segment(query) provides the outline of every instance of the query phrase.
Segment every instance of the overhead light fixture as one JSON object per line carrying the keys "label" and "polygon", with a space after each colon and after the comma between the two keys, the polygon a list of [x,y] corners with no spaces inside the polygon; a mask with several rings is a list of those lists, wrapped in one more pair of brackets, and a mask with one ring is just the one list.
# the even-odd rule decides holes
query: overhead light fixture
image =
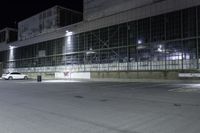
{"label": "overhead light fixture", "polygon": [[137,42],[138,44],[142,44],[143,43],[142,40],[138,40]]}
{"label": "overhead light fixture", "polygon": [[9,48],[11,50],[12,50],[16,47],[11,45],[10,45]]}
{"label": "overhead light fixture", "polygon": [[73,32],[67,30],[65,36],[69,36],[73,35]]}

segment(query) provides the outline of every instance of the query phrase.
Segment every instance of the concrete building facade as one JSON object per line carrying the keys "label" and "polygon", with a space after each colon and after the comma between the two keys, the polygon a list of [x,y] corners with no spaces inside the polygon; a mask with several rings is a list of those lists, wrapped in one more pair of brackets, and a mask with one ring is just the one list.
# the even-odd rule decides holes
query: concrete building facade
{"label": "concrete building facade", "polygon": [[[179,72],[199,72],[199,67],[200,21],[200,0],[122,0],[113,1],[107,0],[84,0],[84,6],[83,21],[78,21],[69,25],[65,25],[46,32],[42,32],[34,36],[29,36],[23,39],[18,38],[18,41],[10,43],[0,43],[0,60],[3,64],[3,68],[4,72],[9,71],[17,71],[27,73],[32,76],[42,73],[45,77],[54,78],[142,78],[158,78],[177,79]],[[32,20],[30,18],[25,21]]]}

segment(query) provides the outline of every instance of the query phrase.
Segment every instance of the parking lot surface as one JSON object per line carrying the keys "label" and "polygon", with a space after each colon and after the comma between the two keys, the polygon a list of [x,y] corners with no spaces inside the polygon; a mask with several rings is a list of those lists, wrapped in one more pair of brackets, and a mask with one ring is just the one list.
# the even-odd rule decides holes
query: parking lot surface
{"label": "parking lot surface", "polygon": [[0,80],[0,133],[198,133],[200,129],[200,84],[195,83],[189,84],[178,83],[134,82],[88,82],[74,81],[65,82],[47,81],[40,83],[33,81],[24,81],[16,80],[10,81]]}

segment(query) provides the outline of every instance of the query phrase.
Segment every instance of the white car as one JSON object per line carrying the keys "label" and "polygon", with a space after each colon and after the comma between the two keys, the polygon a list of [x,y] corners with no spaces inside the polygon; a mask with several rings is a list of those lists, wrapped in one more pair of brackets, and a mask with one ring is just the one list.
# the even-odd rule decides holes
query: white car
{"label": "white car", "polygon": [[10,80],[17,79],[28,79],[28,76],[17,72],[10,72],[12,73],[7,73],[2,75],[2,79]]}

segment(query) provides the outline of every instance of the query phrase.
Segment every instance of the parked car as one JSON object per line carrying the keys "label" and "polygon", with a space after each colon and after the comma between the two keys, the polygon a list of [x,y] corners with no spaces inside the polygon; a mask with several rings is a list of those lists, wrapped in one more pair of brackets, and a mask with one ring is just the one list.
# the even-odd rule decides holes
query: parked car
{"label": "parked car", "polygon": [[8,80],[19,79],[23,79],[27,80],[28,78],[28,76],[20,73],[18,72],[9,72],[11,73],[7,73],[2,75],[2,79]]}

